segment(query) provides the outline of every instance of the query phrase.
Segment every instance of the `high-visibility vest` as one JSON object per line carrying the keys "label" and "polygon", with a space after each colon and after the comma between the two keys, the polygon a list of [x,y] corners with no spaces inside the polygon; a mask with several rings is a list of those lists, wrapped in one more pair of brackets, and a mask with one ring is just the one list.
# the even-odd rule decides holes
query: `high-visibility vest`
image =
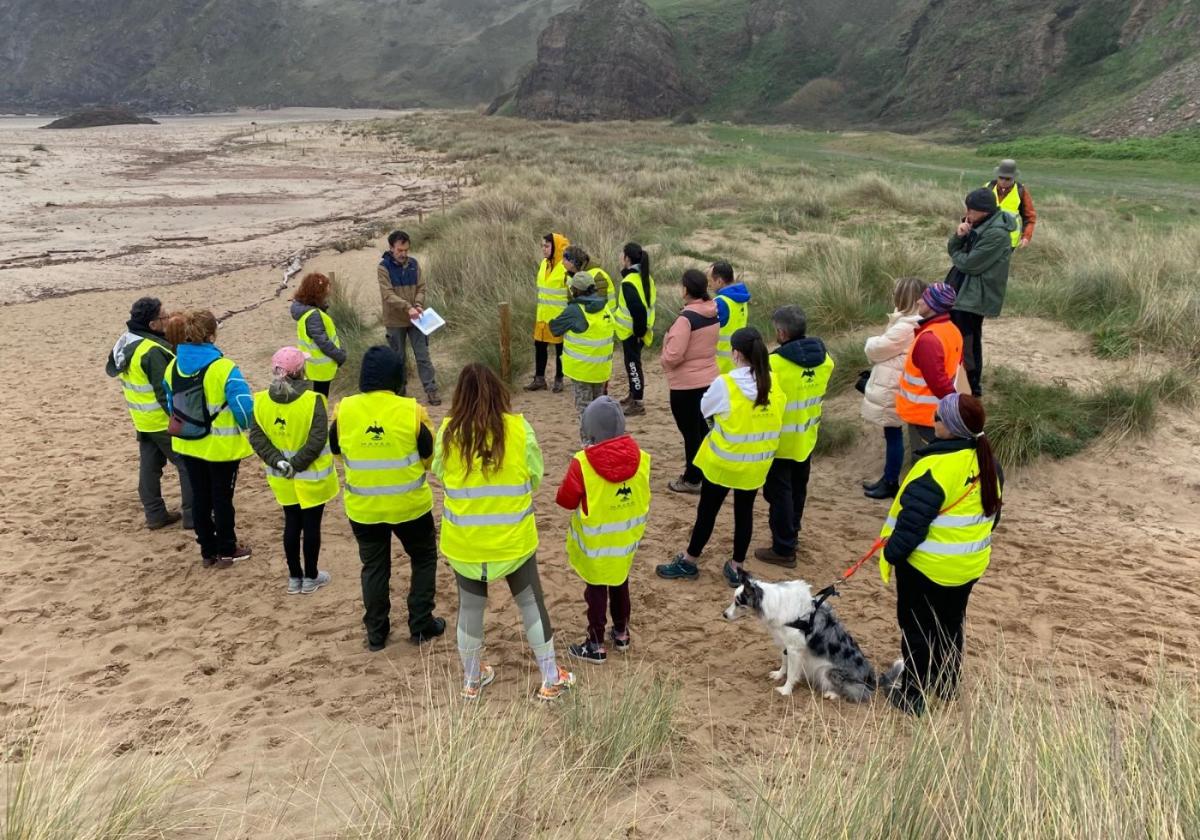
{"label": "high-visibility vest", "polygon": [[[991,536],[995,516],[987,516],[983,510],[977,453],[972,447],[958,451],[926,455],[913,466],[896,496],[880,534],[882,538],[891,537],[901,510],[901,500],[907,485],[928,472],[943,490],[946,507],[933,520],[924,541],[915,548],[907,560],[909,564],[935,583],[944,586],[958,586],[980,578],[990,562]],[[881,575],[886,583],[890,576],[890,565],[880,556]]]}
{"label": "high-visibility vest", "polygon": [[[921,334],[919,333],[907,352],[896,398],[896,410],[899,417],[909,424],[932,427],[934,423],[934,417],[940,398],[934,395],[921,372],[913,360],[913,353]],[[932,333],[942,344],[946,377],[953,381],[957,375],[958,368],[962,361],[963,343],[961,333],[953,323],[947,320],[926,326],[922,331]]]}
{"label": "high-visibility vest", "polygon": [[1020,214],[1020,206],[1021,202],[1020,193],[1021,188],[1020,184],[1014,181],[1013,186],[1002,200],[999,195],[998,183],[993,180],[983,186],[990,187],[997,200],[999,209],[1012,215],[1017,223],[1016,229],[1011,232],[1012,247],[1017,247],[1020,241],[1023,224],[1023,220]]}
{"label": "high-visibility vest", "polygon": [[390,391],[372,391],[346,397],[340,401],[337,411],[338,438],[345,474],[344,506],[349,519],[359,524],[398,524],[415,520],[432,510],[433,500],[425,469],[417,449],[421,410],[415,399],[400,396]]}
{"label": "high-visibility vest", "polygon": [[732,356],[731,339],[733,332],[748,325],[748,310],[749,302],[737,302],[727,297],[721,296],[727,307],[728,317],[725,325],[719,328],[716,356],[717,367],[720,373],[727,373],[734,368]]}
{"label": "high-visibility vest", "polygon": [[626,581],[647,522],[651,496],[649,480],[651,456],[642,450],[637,471],[630,479],[619,483],[606,480],[593,468],[583,452],[576,453],[575,459],[581,466],[586,497],[587,513],[582,512],[582,505],[576,509],[571,519],[566,540],[568,561],[586,583],[594,585],[618,586]]}
{"label": "high-visibility vest", "polygon": [[537,304],[535,321],[548,323],[560,314],[568,302],[567,279],[565,269],[561,260],[551,268],[548,267],[548,261],[544,258],[539,265],[537,277]]}
{"label": "high-visibility vest", "polygon": [[309,380],[317,382],[331,381],[337,373],[337,363],[325,354],[317,344],[310,339],[306,330],[306,323],[315,313],[323,323],[326,334],[331,342],[337,347],[341,347],[334,322],[327,313],[317,308],[312,308],[297,320],[298,347],[310,356],[306,363],[305,374]]}
{"label": "high-visibility vest", "polygon": [[[225,384],[236,365],[230,360],[222,356],[208,365],[203,378],[203,388],[208,411],[213,417],[209,434],[202,438],[192,440],[172,437],[172,447],[175,452],[210,462],[224,462],[240,460],[252,454],[253,450],[246,436],[238,425],[225,397]],[[178,359],[173,359],[168,365],[164,375],[165,382],[171,384]]]}
{"label": "high-visibility vest", "polygon": [[803,461],[809,458],[817,443],[823,407],[823,400],[831,374],[835,366],[833,359],[827,354],[822,362],[814,368],[803,368],[777,353],[769,356],[773,382],[778,382],[786,400],[779,445],[775,457],[795,461]]}
{"label": "high-visibility vest", "polygon": [[507,414],[503,416],[505,441],[503,462],[485,475],[478,458],[472,458],[470,473],[466,473],[462,455],[456,448],[444,446],[444,434],[449,418],[443,421],[439,434],[442,449],[444,499],[439,545],[442,554],[451,560],[466,564],[501,563],[527,558],[537,550],[538,536],[534,512],[532,478],[526,463],[526,431],[521,415]]}
{"label": "high-visibility vest", "polygon": [[603,293],[606,298],[607,304],[610,309],[615,309],[616,305],[618,288],[608,273],[598,266],[590,266],[586,270],[593,275],[598,293],[603,287]]}
{"label": "high-visibility vest", "polygon": [[612,315],[607,306],[596,313],[589,313],[581,304],[580,308],[589,326],[583,333],[569,331],[563,334],[563,371],[567,377],[579,382],[596,384],[607,382],[611,377],[612,371],[614,327]]}
{"label": "high-visibility vest", "polygon": [[[325,405],[325,397],[311,390],[303,392],[297,399],[287,403],[276,403],[267,391],[261,391],[254,395],[254,417],[259,427],[285,458],[292,458],[307,442],[312,423],[315,404],[319,399]],[[337,496],[339,484],[327,438],[319,456],[303,471],[296,473],[293,478],[287,478],[271,464],[266,465],[268,483],[281,507],[299,504],[301,508],[309,508],[324,504]]]}
{"label": "high-visibility vest", "polygon": [[730,411],[726,416],[716,416],[713,427],[703,441],[693,463],[711,483],[730,488],[750,490],[762,488],[778,447],[785,406],[785,396],[773,377],[767,406],[757,406],[743,394],[739,386],[729,374],[719,377],[724,380],[730,399]]}
{"label": "high-visibility vest", "polygon": [[142,365],[145,355],[155,349],[164,350],[173,360],[174,354],[170,349],[147,338],[142,338],[135,348],[127,368],[117,375],[122,384],[125,399],[135,429],[140,432],[150,433],[166,431],[169,424],[169,417],[157,400],[154,388]]}
{"label": "high-visibility vest", "polygon": [[[647,329],[643,341],[644,346],[649,347],[653,340],[653,328],[655,321],[656,295],[656,285],[652,275],[649,280],[650,293],[649,300],[645,296],[640,275],[636,273],[631,273],[622,278],[621,287],[627,284],[633,287],[647,312]],[[633,320],[626,304],[622,287],[618,291],[616,307],[614,311],[615,332],[618,340],[623,341],[633,335]]]}

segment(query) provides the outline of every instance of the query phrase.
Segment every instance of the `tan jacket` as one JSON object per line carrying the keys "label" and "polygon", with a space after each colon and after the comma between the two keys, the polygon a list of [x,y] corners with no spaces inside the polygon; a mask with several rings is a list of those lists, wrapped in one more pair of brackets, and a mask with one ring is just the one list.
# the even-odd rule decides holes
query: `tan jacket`
{"label": "tan jacket", "polygon": [[377,268],[377,280],[380,288],[384,327],[410,327],[409,308],[413,306],[425,307],[426,285],[423,273],[418,266],[418,279],[416,285],[393,286],[387,268],[381,263]]}

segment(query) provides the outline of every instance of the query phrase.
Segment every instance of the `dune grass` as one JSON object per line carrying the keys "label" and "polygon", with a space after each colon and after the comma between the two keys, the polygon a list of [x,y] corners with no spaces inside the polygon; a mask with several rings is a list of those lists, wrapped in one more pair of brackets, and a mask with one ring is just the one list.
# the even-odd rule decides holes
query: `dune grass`
{"label": "dune grass", "polygon": [[328,313],[337,326],[338,337],[347,354],[346,363],[340,367],[331,389],[331,395],[345,395],[357,392],[362,356],[369,347],[379,342],[381,330],[377,315],[373,318],[365,313],[374,311],[361,303],[347,285],[335,281],[332,290]]}

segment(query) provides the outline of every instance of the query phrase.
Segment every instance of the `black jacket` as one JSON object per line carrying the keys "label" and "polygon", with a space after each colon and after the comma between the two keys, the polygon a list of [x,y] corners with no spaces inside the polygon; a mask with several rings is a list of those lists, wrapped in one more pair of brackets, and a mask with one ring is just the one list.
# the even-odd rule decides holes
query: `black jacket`
{"label": "black jacket", "polygon": [[[163,333],[153,330],[145,323],[129,320],[126,325],[129,333],[157,345],[142,356],[141,365],[153,388],[156,400],[165,412],[167,408],[166,394],[163,383],[166,368],[174,357],[173,347],[165,338]],[[106,374],[114,378],[124,371],[110,351],[106,364]],[[125,357],[127,365],[137,342],[132,342],[126,346],[130,351]]]}
{"label": "black jacket", "polygon": [[[637,291],[629,284],[621,282],[620,291],[633,324],[633,336],[640,339],[644,337],[647,331],[648,312]],[[622,278],[629,275],[638,273],[638,269],[634,268],[622,269]],[[643,278],[643,282],[647,282],[647,278]]]}

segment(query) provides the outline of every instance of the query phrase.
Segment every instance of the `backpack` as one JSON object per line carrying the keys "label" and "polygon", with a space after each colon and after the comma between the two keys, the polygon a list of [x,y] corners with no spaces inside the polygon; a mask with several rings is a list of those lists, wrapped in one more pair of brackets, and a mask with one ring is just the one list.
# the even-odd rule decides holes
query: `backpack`
{"label": "backpack", "polygon": [[193,375],[182,375],[176,365],[172,370],[171,380],[172,398],[172,411],[167,431],[172,436],[187,440],[196,440],[206,438],[211,432],[212,422],[224,405],[215,413],[210,413],[204,389],[204,380],[211,362]]}

